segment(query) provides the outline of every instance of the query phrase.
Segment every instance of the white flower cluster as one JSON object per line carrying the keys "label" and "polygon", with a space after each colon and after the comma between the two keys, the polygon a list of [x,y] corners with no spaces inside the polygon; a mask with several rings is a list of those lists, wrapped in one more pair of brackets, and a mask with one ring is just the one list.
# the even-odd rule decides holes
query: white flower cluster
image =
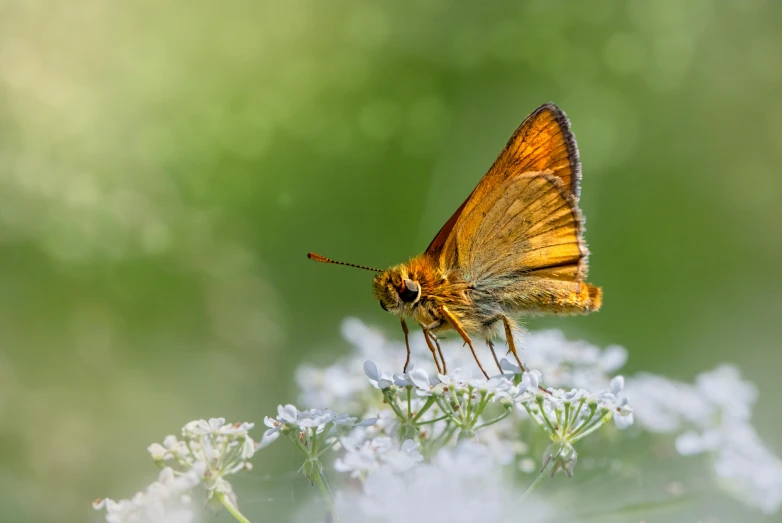
{"label": "white flower cluster", "polygon": [[[406,349],[403,341],[389,341],[379,332],[355,318],[348,318],[342,324],[342,335],[355,348],[352,354],[322,369],[308,364],[300,366],[296,372],[296,380],[301,392],[301,403],[318,407],[328,407],[347,412],[358,412],[380,406],[373,397],[366,395],[366,382],[361,375],[366,360],[373,361],[377,369],[401,369]],[[560,331],[546,330],[526,333],[523,340],[524,356],[528,367],[539,371],[546,376],[547,385],[558,387],[566,386],[595,390],[606,388],[613,374],[625,364],[628,351],[616,345],[603,349],[582,341],[568,341]],[[449,369],[475,369],[475,363],[469,350],[459,340],[440,338],[440,345],[447,359]],[[410,333],[411,363],[407,374],[411,376],[414,369],[423,370],[430,376],[437,376],[422,333]],[[522,374],[516,364],[503,360],[501,364],[504,371],[514,374]],[[380,372],[376,377],[393,383],[394,373]]]}
{"label": "white flower cluster", "polygon": [[677,451],[683,455],[708,453],[714,456],[713,464],[716,475],[723,480],[723,485],[746,503],[757,507],[768,514],[777,512],[782,506],[782,460],[771,452],[760,439],[750,422],[752,407],[758,395],[755,385],[741,379],[738,369],[729,365],[722,365],[715,370],[698,375],[693,386],[662,377],[643,373],[627,381],[627,394],[633,398],[640,426],[652,432],[678,434],[675,442]]}
{"label": "white flower cluster", "polygon": [[[619,429],[625,429],[633,424],[634,418],[632,409],[626,396],[622,394],[625,381],[622,376],[617,376],[610,381],[610,389],[593,394],[585,389],[572,389],[568,390],[549,388],[542,394],[535,386],[520,390],[515,396],[515,400],[528,411],[534,420],[541,426],[561,435],[562,438],[574,442],[580,439],[597,425],[612,418]],[[538,380],[536,371],[532,371],[531,383],[536,384]]]}
{"label": "white flower cluster", "polygon": [[510,378],[504,375],[495,376],[487,380],[483,376],[475,378],[472,373],[461,368],[457,368],[451,373],[447,375],[439,373],[431,376],[423,368],[416,368],[412,362],[407,372],[394,374],[379,369],[375,363],[369,360],[364,363],[364,372],[373,386],[384,391],[394,386],[399,387],[413,387],[418,396],[430,396],[434,394],[442,395],[446,393],[466,390],[491,392],[497,396],[505,396],[509,397],[513,384]]}
{"label": "white flower cluster", "polygon": [[171,468],[167,467],[160,472],[158,480],[149,485],[145,490],[136,494],[130,499],[122,499],[117,501],[107,498],[95,500],[92,506],[97,510],[105,510],[107,523],[190,523],[195,516],[191,508],[190,490],[201,482],[204,468],[200,466],[182,474],[177,474]]}
{"label": "white flower cluster", "polygon": [[[455,441],[486,445],[496,464],[516,461],[519,469],[530,474],[547,464],[571,474],[577,458],[573,445],[612,420],[620,431],[634,424],[641,430],[677,434],[676,447],[681,454],[713,453],[716,475],[744,501],[771,513],[782,507],[782,463],[763,445],[748,420],[757,391],[728,366],[700,376],[692,386],[645,374],[626,379],[613,375],[624,364],[628,353],[618,345],[602,349],[581,341],[569,341],[558,331],[531,332],[523,338],[525,364],[534,371],[522,373],[514,361],[501,360],[501,374],[488,380],[475,378],[468,370],[476,365],[459,340],[439,339],[449,365],[448,376],[435,373],[423,335],[411,336],[412,361],[406,373],[387,371],[401,368],[405,348],[402,342],[390,342],[359,321],[351,318],[343,323],[343,335],[356,347],[354,354],[324,369],[308,368],[298,374],[304,397],[316,405],[325,399],[339,405],[351,405],[351,412],[376,415],[379,422],[369,431],[357,431],[337,468],[363,480],[363,486],[372,485],[378,475],[399,477],[436,464],[436,456],[453,448],[453,433],[466,437]],[[416,450],[425,459],[403,474],[383,462],[383,452],[389,448],[399,452],[402,442],[410,439],[419,445]],[[538,447],[518,434],[531,434],[524,424],[532,421],[551,442],[542,459],[531,460],[530,447]],[[355,375],[363,369],[371,387],[383,393],[371,395]],[[349,376],[350,380],[330,384],[328,376]],[[505,418],[502,409],[509,403],[515,407],[513,415]],[[461,433],[453,427],[461,421]]]}
{"label": "white flower cluster", "polygon": [[401,473],[411,469],[417,464],[423,461],[423,457],[418,450],[419,444],[412,440],[405,440],[400,446],[395,439],[385,436],[376,437],[370,440],[363,440],[363,433],[359,436],[341,438],[341,443],[346,452],[343,458],[337,459],[334,464],[335,469],[340,472],[350,472],[352,477],[362,477],[381,468],[384,464],[395,472]]}
{"label": "white flower cluster", "polygon": [[610,389],[593,394],[584,389],[572,389],[568,391],[550,388],[543,394],[537,389],[539,375],[534,371],[524,374],[523,382],[526,378],[528,385],[517,393],[515,400],[529,415],[536,424],[548,433],[553,443],[549,447],[544,454],[544,468],[552,463],[552,475],[562,469],[568,476],[572,476],[577,459],[577,453],[573,447],[576,442],[599,429],[603,424],[613,418],[618,428],[625,429],[633,423],[633,412],[622,392],[624,385],[624,377],[618,376],[611,380]]}
{"label": "white flower cluster", "polygon": [[209,501],[218,493],[233,497],[232,485],[224,477],[245,469],[251,469],[251,464],[247,461],[252,458],[258,447],[249,434],[249,430],[255,425],[250,423],[225,424],[225,418],[212,418],[208,420],[191,421],[182,428],[182,441],[171,435],[165,438],[162,445],[155,443],[147,448],[154,461],[166,465],[170,464],[179,470],[185,472],[192,470],[204,470],[201,475]]}
{"label": "white flower cluster", "polygon": [[[363,370],[369,382],[351,384],[351,397],[363,397],[362,412],[377,412],[378,423],[369,430],[359,428],[340,440],[345,453],[335,461],[334,468],[362,481],[361,494],[342,491],[340,500],[343,515],[349,514],[357,520],[398,521],[428,521],[435,520],[474,521],[478,519],[498,521],[513,517],[516,511],[507,511],[506,501],[481,505],[478,497],[486,498],[486,477],[502,478],[502,468],[529,451],[528,445],[517,439],[520,427],[532,419],[539,425],[542,433],[559,446],[543,455],[544,466],[552,462],[551,470],[563,469],[571,475],[576,459],[575,442],[594,432],[607,421],[615,418],[617,426],[624,428],[632,424],[632,410],[622,392],[624,380],[620,377],[610,381],[596,362],[591,362],[592,372],[582,374],[605,388],[595,394],[583,389],[540,389],[542,374],[538,371],[521,373],[519,368],[504,358],[501,362],[501,373],[488,379],[466,370],[475,365],[471,358],[460,366],[447,354],[450,362],[448,374],[435,373],[411,363],[406,372],[391,372],[386,369],[400,367],[380,353],[379,361],[364,360]],[[354,342],[360,345],[361,334],[367,335],[369,347],[387,347],[377,335],[356,321],[345,322]],[[339,375],[338,368],[359,368],[354,362],[331,366],[324,374]],[[437,503],[432,493],[435,484],[444,486],[443,498],[449,503]],[[336,389],[322,383],[325,397],[337,398]],[[500,498],[511,497],[510,489],[505,484],[495,492]],[[309,383],[305,392],[308,397],[316,397],[318,388]],[[279,417],[266,423],[276,429],[281,422]],[[520,470],[530,472],[528,456]],[[370,400],[372,389],[383,402]],[[406,499],[404,508],[399,506],[398,499]],[[360,355],[376,351],[359,350]],[[444,348],[455,350],[443,341]],[[526,412],[522,415],[511,416],[515,412]],[[294,420],[293,411],[287,417]]]}
{"label": "white flower cluster", "polygon": [[[266,430],[259,445],[249,435],[252,423],[227,425],[222,418],[190,422],[182,430],[182,439],[168,435],[161,444],[149,445],[149,453],[164,470],[157,481],[128,501],[97,500],[94,507],[105,510],[109,523],[189,523],[193,518],[189,494],[194,485],[204,484],[208,499],[222,504],[238,521],[245,522],[226,476],[251,467],[248,461],[256,451],[284,436],[304,457],[299,472],[320,489],[334,522],[423,523],[434,521],[499,523],[517,521],[520,509],[532,523],[552,520],[552,508],[531,494],[544,478],[561,470],[572,476],[579,456],[574,446],[587,436],[611,432],[635,425],[637,430],[675,435],[675,448],[680,455],[707,454],[713,457],[715,475],[740,499],[771,514],[782,507],[782,462],[763,444],[749,421],[758,390],[729,365],[698,376],[694,386],[647,374],[632,377],[612,376],[624,362],[627,354],[621,347],[598,348],[585,343],[568,341],[558,332],[546,331],[525,337],[530,371],[524,372],[513,362],[502,358],[498,374],[488,379],[477,375],[471,353],[457,341],[440,340],[450,373],[435,373],[423,336],[410,337],[413,359],[406,372],[389,372],[401,368],[404,343],[390,343],[357,320],[347,320],[343,327],[345,335],[356,347],[356,354],[322,370],[308,365],[297,372],[303,402],[320,407],[301,411],[293,404],[279,405],[276,417],[265,417]],[[337,452],[332,468],[342,474],[336,498],[327,480],[325,453]],[[578,516],[558,505],[556,518],[574,520]],[[352,414],[338,414],[324,404]],[[529,487],[519,492],[517,480]]]}
{"label": "white flower cluster", "polygon": [[355,417],[351,417],[347,414],[336,414],[330,409],[312,409],[300,411],[293,405],[289,404],[284,406],[278,405],[278,414],[276,418],[265,417],[264,423],[268,428],[265,432],[261,442],[261,447],[267,446],[277,439],[284,428],[294,428],[298,431],[312,430],[317,435],[327,432],[329,428],[334,427],[351,428],[355,426],[363,427],[372,425],[376,422],[376,418],[369,418],[357,423]]}
{"label": "white flower cluster", "polygon": [[[441,449],[429,460],[403,470],[395,469],[393,464],[383,464],[366,477],[360,492],[342,491],[337,499],[337,507],[344,523],[362,523],[369,521],[380,523],[427,523],[445,521],[452,523],[473,523],[477,521],[499,523],[511,523],[519,521],[520,508],[518,494],[511,481],[502,474],[501,464],[496,462],[488,446],[468,441],[462,441],[454,447]],[[539,523],[551,520],[551,508],[534,499],[524,505],[524,521]]]}
{"label": "white flower cluster", "polygon": [[258,447],[249,434],[249,430],[253,428],[253,423],[242,423],[226,424],[223,418],[212,419],[191,421],[182,428],[182,440],[173,435],[165,436],[163,444],[153,443],[147,449],[153,460],[163,468],[158,480],[129,500],[114,501],[110,499],[99,500],[92,504],[96,510],[106,509],[106,521],[110,523],[183,523],[193,520],[193,512],[190,506],[190,491],[200,483],[205,488],[208,500],[214,504],[222,504],[231,510],[237,508],[232,486],[224,477],[252,467],[248,461],[254,454]]}
{"label": "white flower cluster", "polygon": [[[546,379],[546,385],[554,387],[571,387],[593,390],[605,389],[612,376],[626,363],[628,355],[626,349],[617,345],[611,345],[603,349],[582,340],[568,340],[560,330],[544,330],[525,334],[523,340],[525,365],[529,368],[539,370]],[[516,367],[507,363],[507,367]]]}

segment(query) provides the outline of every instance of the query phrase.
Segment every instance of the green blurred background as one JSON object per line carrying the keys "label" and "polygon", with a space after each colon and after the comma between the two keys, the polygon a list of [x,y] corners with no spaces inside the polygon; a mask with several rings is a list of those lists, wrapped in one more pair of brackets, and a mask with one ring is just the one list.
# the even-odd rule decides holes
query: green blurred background
{"label": "green blurred background", "polygon": [[[7,0],[0,2],[0,521],[82,521],[93,517],[88,502],[97,496],[124,497],[143,487],[156,475],[144,448],[192,419],[215,416],[259,422],[279,404],[296,399],[293,369],[303,361],[326,364],[348,351],[339,334],[339,320],[353,314],[399,337],[398,324],[371,299],[369,273],[313,264],[303,255],[310,250],[356,263],[387,267],[420,252],[476,183],[520,121],[541,103],[554,100],[568,113],[579,142],[584,171],[582,201],[592,251],[590,281],[605,288],[605,306],[591,317],[529,321],[531,329],[551,325],[598,344],[621,343],[631,351],[628,372],[646,370],[685,380],[723,361],[735,362],[762,392],[754,419],[762,437],[781,454],[779,409],[782,325],[782,175],[782,4],[761,0],[533,2],[361,1],[212,1]],[[250,516],[277,511],[280,491],[296,504],[293,455],[282,448],[256,455],[255,470],[241,489]]]}

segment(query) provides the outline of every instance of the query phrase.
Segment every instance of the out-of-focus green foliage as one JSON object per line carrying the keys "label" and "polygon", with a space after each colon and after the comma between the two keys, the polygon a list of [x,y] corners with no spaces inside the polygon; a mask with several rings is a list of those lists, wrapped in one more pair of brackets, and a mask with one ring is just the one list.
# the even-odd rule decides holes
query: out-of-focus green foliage
{"label": "out-of-focus green foliage", "polygon": [[[735,361],[762,391],[756,420],[761,433],[780,453],[778,412],[782,295],[782,175],[782,11],[778,3],[761,0],[532,2],[362,1],[212,1],[6,0],[0,4],[0,518],[4,521],[84,521],[93,496],[129,496],[156,475],[143,449],[193,418],[217,416],[258,422],[279,403],[296,399],[292,373],[299,361],[329,362],[345,349],[337,331],[339,319],[352,314],[395,330],[399,326],[371,300],[369,273],[312,264],[303,255],[309,250],[358,263],[387,266],[420,252],[478,180],[522,118],[544,101],[555,101],[569,114],[579,143],[584,167],[582,203],[593,253],[590,280],[605,287],[604,310],[588,318],[532,320],[529,327],[554,326],[598,343],[621,343],[631,350],[630,371],[645,369],[685,380],[721,361]],[[260,453],[244,499],[248,515],[283,510],[301,489],[288,456]]]}

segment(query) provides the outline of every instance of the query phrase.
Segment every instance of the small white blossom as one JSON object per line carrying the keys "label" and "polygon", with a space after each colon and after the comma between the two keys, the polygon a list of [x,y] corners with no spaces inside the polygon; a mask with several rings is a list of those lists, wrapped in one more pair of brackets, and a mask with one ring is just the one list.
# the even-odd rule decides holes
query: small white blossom
{"label": "small white blossom", "polygon": [[278,406],[278,418],[265,417],[264,423],[268,428],[264,434],[260,446],[265,447],[278,438],[281,430],[285,427],[299,431],[310,429],[319,434],[335,426],[348,428],[358,426],[371,426],[378,420],[374,418],[369,418],[357,423],[357,418],[344,414],[336,414],[330,409],[312,409],[300,411],[292,404]]}
{"label": "small white blossom", "polygon": [[[463,441],[455,448],[441,449],[430,462],[420,464],[405,471],[396,471],[389,466],[383,465],[368,474],[357,496],[343,495],[338,498],[338,508],[345,523],[356,523],[370,521],[381,523],[429,523],[443,521],[454,523],[494,522],[517,521],[519,517],[518,493],[504,477],[501,469],[486,446],[468,441]],[[524,521],[539,523],[549,520],[552,510],[535,499],[524,503],[525,511]]]}
{"label": "small white blossom", "polygon": [[714,370],[697,375],[694,385],[678,382],[659,376],[640,374],[628,380],[627,389],[636,407],[639,425],[650,431],[668,433],[682,431],[675,440],[676,450],[683,456],[710,452],[714,457],[714,470],[722,485],[743,501],[769,514],[777,512],[782,506],[782,460],[768,449],[749,422],[752,408],[758,394],[755,386],[741,378],[738,368],[728,365],[722,365]]}
{"label": "small white blossom", "polygon": [[248,432],[255,426],[251,423],[242,423],[226,424],[224,418],[212,418],[208,420],[195,420],[188,423],[182,428],[182,441],[171,435],[167,436],[162,445],[156,443],[149,446],[148,450],[152,458],[160,463],[174,467],[182,471],[196,471],[202,479],[209,500],[213,499],[216,494],[221,493],[233,496],[231,486],[225,477],[241,470],[252,468],[247,460],[252,458],[258,447]]}
{"label": "small white blossom", "polygon": [[549,388],[545,394],[530,386],[533,381],[534,373],[524,373],[530,376],[529,383],[519,387],[514,399],[520,407],[526,411],[535,423],[547,433],[553,442],[544,455],[544,467],[553,462],[552,474],[561,469],[571,476],[577,460],[577,454],[572,445],[581,439],[597,430],[607,421],[613,418],[618,428],[625,429],[633,423],[633,411],[626,397],[621,395],[624,387],[624,378],[620,376],[614,378],[609,382],[610,390],[604,390],[594,394],[584,389],[572,389],[568,390]]}
{"label": "small white blossom", "polygon": [[495,399],[502,397],[509,397],[510,393],[513,388],[513,383],[509,377],[502,375],[494,376],[487,380],[484,376],[476,377],[468,370],[458,368],[448,375],[438,374],[440,383],[451,391],[456,391],[458,392],[468,390],[482,391],[493,394]]}
{"label": "small white blossom", "polygon": [[524,372],[520,383],[517,389],[515,396],[518,396],[527,392],[533,394],[538,393],[541,376],[541,371],[533,370],[528,372]]}
{"label": "small white blossom", "polygon": [[392,438],[386,437],[377,437],[369,441],[365,441],[360,447],[347,439],[341,440],[346,452],[344,457],[335,461],[335,469],[341,472],[350,472],[352,477],[357,477],[378,469],[382,465],[387,464],[394,472],[406,472],[424,459],[418,450],[419,444],[411,440],[407,440],[402,443],[400,448]]}
{"label": "small white blossom", "polygon": [[393,385],[400,387],[406,387],[410,386],[414,387],[421,393],[425,395],[429,393],[430,387],[439,383],[436,377],[430,378],[428,373],[424,369],[415,367],[413,363],[409,364],[407,372],[394,374],[380,370],[374,362],[367,360],[363,366],[364,372],[373,386],[382,390],[388,389]]}
{"label": "small white blossom", "polygon": [[203,469],[193,469],[183,473],[177,473],[169,467],[165,467],[160,473],[158,480],[149,485],[145,490],[138,493],[130,499],[124,499],[117,501],[110,499],[99,499],[92,503],[95,510],[105,510],[107,523],[189,523],[194,519],[194,514],[190,505],[189,491],[201,482]]}
{"label": "small white blossom", "polygon": [[363,367],[364,372],[374,386],[382,390],[391,387],[394,383],[394,378],[392,373],[381,373],[374,362],[368,360],[364,362]]}

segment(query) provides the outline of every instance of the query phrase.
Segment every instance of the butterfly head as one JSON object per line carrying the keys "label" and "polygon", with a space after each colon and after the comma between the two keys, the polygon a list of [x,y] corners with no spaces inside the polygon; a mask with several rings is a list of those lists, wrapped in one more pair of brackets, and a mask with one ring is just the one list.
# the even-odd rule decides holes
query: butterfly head
{"label": "butterfly head", "polygon": [[382,308],[389,312],[400,315],[410,311],[420,300],[422,291],[420,283],[411,277],[406,267],[403,265],[394,267],[388,270],[380,272],[373,280],[374,295],[379,301]]}

